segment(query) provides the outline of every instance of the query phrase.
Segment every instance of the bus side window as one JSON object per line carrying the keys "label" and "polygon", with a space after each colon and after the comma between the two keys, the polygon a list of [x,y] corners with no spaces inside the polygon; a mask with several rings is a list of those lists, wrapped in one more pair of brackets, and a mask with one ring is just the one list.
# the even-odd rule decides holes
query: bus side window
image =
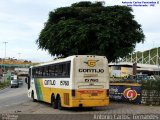
{"label": "bus side window", "polygon": [[68,78],[70,75],[70,63],[71,62],[67,63],[67,67],[66,71]]}
{"label": "bus side window", "polygon": [[49,66],[48,70],[49,68],[49,77],[54,77],[55,75],[55,65],[50,65],[52,66]]}
{"label": "bus side window", "polygon": [[49,66],[45,66],[44,69],[44,76],[47,77],[49,76]]}
{"label": "bus side window", "polygon": [[63,69],[63,64],[59,64],[58,67],[58,77],[62,77]]}
{"label": "bus side window", "polygon": [[55,65],[55,77],[58,77],[59,67],[58,65]]}
{"label": "bus side window", "polygon": [[63,77],[67,76],[67,64],[62,64],[62,75]]}
{"label": "bus side window", "polygon": [[37,67],[35,70],[35,77],[38,77],[39,73],[39,69]]}
{"label": "bus side window", "polygon": [[40,67],[39,72],[39,77],[43,77],[43,67]]}
{"label": "bus side window", "polygon": [[70,62],[63,62],[65,63],[52,64],[48,66],[45,66],[43,70],[43,76],[41,77],[54,77],[52,78],[57,77],[55,78],[59,77],[57,78],[65,77],[69,77],[70,75]]}

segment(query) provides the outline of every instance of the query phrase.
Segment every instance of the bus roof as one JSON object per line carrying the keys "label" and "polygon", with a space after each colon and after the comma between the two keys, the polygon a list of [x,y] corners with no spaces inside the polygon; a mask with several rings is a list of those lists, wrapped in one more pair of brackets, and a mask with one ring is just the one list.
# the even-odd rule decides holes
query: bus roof
{"label": "bus roof", "polygon": [[54,63],[65,62],[73,60],[75,57],[85,57],[83,56],[90,57],[102,57],[107,58],[105,56],[91,55],[72,55],[74,56],[70,56],[65,58],[59,58],[55,59],[52,61],[47,62],[38,64],[33,66],[31,66],[31,68],[34,67],[38,67],[46,65],[49,65]]}

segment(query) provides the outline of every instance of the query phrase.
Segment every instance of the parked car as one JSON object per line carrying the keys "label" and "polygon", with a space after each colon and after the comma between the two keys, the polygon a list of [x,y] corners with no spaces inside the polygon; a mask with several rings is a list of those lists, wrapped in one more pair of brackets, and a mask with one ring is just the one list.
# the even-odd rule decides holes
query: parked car
{"label": "parked car", "polygon": [[19,87],[19,83],[18,80],[11,80],[11,88],[18,88]]}
{"label": "parked car", "polygon": [[23,85],[23,80],[18,80],[19,85]]}
{"label": "parked car", "polygon": [[148,76],[148,79],[151,80],[156,80],[154,76],[150,75],[152,76]]}

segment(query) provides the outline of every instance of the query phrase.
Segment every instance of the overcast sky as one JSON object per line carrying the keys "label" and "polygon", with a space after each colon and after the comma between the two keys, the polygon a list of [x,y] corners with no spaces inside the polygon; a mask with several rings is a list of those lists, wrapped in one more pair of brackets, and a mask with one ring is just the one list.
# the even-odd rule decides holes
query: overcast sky
{"label": "overcast sky", "polygon": [[[31,61],[35,61],[42,62],[51,60],[52,58],[48,53],[47,51],[43,51],[39,49],[38,48],[36,43],[35,42],[40,32],[43,27],[45,22],[47,21],[49,12],[59,7],[69,6],[73,3],[81,1],[79,0],[0,0],[0,58],[4,58],[5,54],[5,46],[3,42],[8,42],[6,45],[6,57],[31,60]],[[142,51],[155,47],[159,47],[160,45],[160,4],[156,4],[153,8],[153,6],[143,7],[132,7],[133,9],[133,14],[135,15],[135,19],[138,23],[142,25],[142,28],[146,37],[144,42],[143,44],[141,43],[136,46],[136,51]],[[129,1],[133,1],[131,0],[104,0],[106,6],[115,5],[125,5],[121,2]],[[139,2],[146,1],[155,1],[157,2],[159,0],[138,0]],[[99,0],[95,0],[93,1],[97,1]]]}

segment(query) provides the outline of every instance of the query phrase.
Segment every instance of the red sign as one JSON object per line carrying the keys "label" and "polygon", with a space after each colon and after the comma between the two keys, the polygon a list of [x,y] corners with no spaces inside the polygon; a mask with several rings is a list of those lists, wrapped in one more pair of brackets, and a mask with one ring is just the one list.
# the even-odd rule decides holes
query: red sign
{"label": "red sign", "polygon": [[95,93],[99,94],[103,92],[103,90],[79,90],[78,92],[82,93],[83,94],[90,94]]}
{"label": "red sign", "polygon": [[131,100],[135,100],[137,97],[137,92],[136,91],[131,89],[132,88],[126,88],[123,93],[123,96],[128,99]]}

